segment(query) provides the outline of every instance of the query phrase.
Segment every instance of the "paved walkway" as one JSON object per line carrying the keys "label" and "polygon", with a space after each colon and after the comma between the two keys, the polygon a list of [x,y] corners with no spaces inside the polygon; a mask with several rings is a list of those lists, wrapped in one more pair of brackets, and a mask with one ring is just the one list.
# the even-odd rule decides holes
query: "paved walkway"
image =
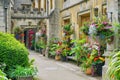
{"label": "paved walkway", "polygon": [[35,61],[34,63],[36,67],[37,66],[39,72],[38,73],[38,78],[41,80],[99,80],[101,79],[97,79],[97,78],[86,75],[82,72],[78,66],[68,63],[59,61],[52,60],[42,56],[42,55],[33,51],[30,51],[30,55],[29,57],[36,60]]}

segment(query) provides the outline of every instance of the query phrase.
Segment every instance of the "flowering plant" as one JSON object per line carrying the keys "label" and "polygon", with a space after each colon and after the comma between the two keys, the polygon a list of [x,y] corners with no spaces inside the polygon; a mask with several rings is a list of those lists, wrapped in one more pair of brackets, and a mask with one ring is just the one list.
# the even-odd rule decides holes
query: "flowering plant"
{"label": "flowering plant", "polygon": [[[103,40],[107,40],[107,42],[109,38],[110,40],[112,36],[113,37],[114,33],[112,26],[109,22],[103,20],[102,22],[102,19],[98,18],[97,20],[90,25],[89,30],[89,35],[93,37],[95,36],[99,36],[99,38]],[[112,39],[113,39],[113,38],[112,38]]]}

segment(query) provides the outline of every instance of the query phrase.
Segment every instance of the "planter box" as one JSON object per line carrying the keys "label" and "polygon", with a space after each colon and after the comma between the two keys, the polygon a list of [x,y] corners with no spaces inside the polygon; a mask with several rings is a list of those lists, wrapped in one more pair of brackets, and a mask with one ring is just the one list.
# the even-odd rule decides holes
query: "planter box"
{"label": "planter box", "polygon": [[33,80],[33,76],[29,76],[31,77],[20,77],[16,79],[18,80]]}

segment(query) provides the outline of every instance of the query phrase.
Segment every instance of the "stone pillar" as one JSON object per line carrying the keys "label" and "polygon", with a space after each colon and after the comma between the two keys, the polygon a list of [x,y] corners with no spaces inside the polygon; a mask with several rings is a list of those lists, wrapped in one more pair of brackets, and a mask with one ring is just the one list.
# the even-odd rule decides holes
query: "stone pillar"
{"label": "stone pillar", "polygon": [[[108,68],[109,60],[110,60],[109,57],[110,57],[110,53],[116,48],[117,48],[119,44],[118,43],[118,36],[114,36],[114,42],[111,44],[107,44],[107,47],[106,51],[105,51],[103,56],[105,56],[105,65],[103,66],[102,75],[102,80],[110,80],[106,75],[105,77],[106,72]],[[118,0],[107,0],[107,10],[108,18],[111,23],[116,22],[118,22],[118,7],[117,3],[118,5]],[[117,29],[115,29],[115,33],[117,33]],[[115,28],[114,25],[113,28]],[[112,14],[111,15],[111,13],[112,13]],[[105,78],[106,76],[106,79]]]}
{"label": "stone pillar", "polygon": [[[106,75],[105,77],[108,67],[110,58],[109,60],[109,58],[111,53],[114,49],[114,43],[108,44],[107,42],[107,46],[106,51],[105,51],[103,56],[105,56],[105,64],[102,69],[102,80],[110,80],[109,79]],[[106,78],[107,79],[105,79],[105,78]]]}

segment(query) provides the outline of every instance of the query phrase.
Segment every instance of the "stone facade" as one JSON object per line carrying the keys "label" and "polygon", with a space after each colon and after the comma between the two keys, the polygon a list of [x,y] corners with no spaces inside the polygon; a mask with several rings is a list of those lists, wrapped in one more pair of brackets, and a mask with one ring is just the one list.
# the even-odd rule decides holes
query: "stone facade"
{"label": "stone facade", "polygon": [[11,13],[11,8],[13,7],[14,3],[14,1],[12,0],[7,1],[5,0],[0,0],[0,22],[1,20],[0,24],[1,23],[0,27],[0,31],[3,32],[10,32],[11,24],[11,15],[10,17]]}
{"label": "stone facade", "polygon": [[0,26],[0,31],[5,32],[5,22],[4,11],[4,7],[3,0],[0,0],[0,21],[1,25]]}
{"label": "stone facade", "polygon": [[[83,35],[83,34],[79,32],[79,28],[83,26],[84,22],[88,22],[93,21],[94,17],[97,16],[102,16],[102,14],[105,14],[106,10],[106,0],[88,0],[87,2],[83,0],[79,0],[75,1],[77,0],[74,1],[70,0],[66,0],[66,1],[61,4],[63,4],[61,10],[61,26],[65,25],[65,23],[68,19],[71,24],[72,22],[73,27],[75,31],[75,33],[72,38],[79,39],[83,37],[86,37],[84,36]],[[95,9],[98,9],[97,14],[95,14]],[[62,34],[61,32],[61,36],[62,38]]]}

